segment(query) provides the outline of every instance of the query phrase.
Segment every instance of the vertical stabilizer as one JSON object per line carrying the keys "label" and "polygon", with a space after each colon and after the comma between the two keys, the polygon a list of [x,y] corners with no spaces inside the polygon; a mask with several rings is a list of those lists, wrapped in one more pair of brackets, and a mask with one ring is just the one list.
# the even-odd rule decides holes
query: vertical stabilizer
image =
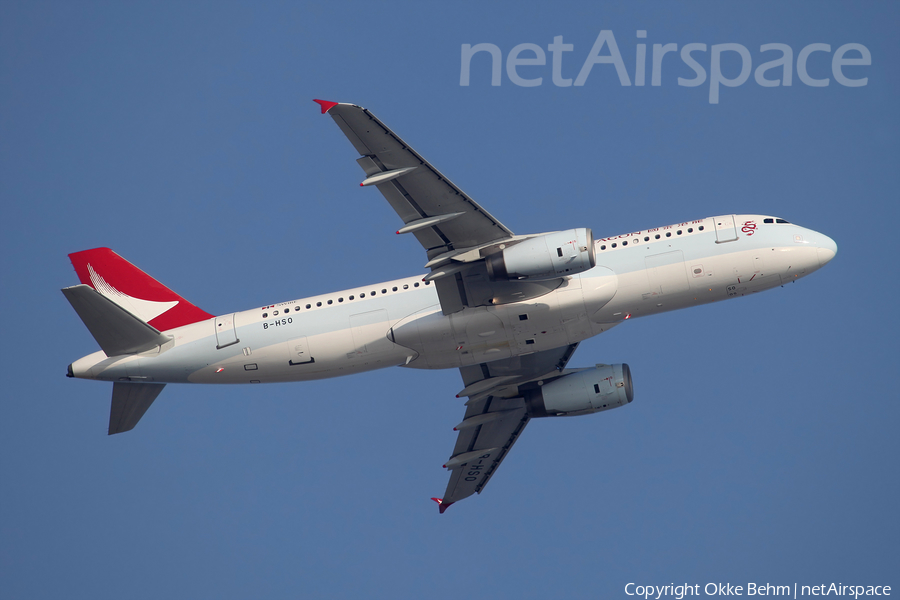
{"label": "vertical stabilizer", "polygon": [[158,330],[163,331],[192,323],[209,319],[213,316],[189,302],[108,248],[97,248],[69,254],[71,261],[82,284],[89,286],[105,297]]}

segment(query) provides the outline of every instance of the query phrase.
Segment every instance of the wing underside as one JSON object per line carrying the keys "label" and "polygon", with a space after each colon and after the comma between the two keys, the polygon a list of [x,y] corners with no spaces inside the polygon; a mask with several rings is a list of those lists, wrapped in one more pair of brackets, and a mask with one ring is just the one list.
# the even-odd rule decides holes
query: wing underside
{"label": "wing underside", "polygon": [[405,224],[398,232],[412,233],[426,250],[429,259],[454,249],[479,246],[483,244],[511,237],[511,232],[436,169],[366,109],[350,104],[335,104],[326,110],[362,157],[357,160],[367,177],[363,185],[375,185]]}
{"label": "wing underside", "polygon": [[442,512],[451,504],[483,490],[530,420],[522,389],[544,378],[550,380],[558,377],[577,347],[573,345],[460,369],[465,387],[460,394],[468,396],[464,418],[456,428],[459,432],[451,457],[445,465],[450,471],[450,478],[443,498],[435,498]]}

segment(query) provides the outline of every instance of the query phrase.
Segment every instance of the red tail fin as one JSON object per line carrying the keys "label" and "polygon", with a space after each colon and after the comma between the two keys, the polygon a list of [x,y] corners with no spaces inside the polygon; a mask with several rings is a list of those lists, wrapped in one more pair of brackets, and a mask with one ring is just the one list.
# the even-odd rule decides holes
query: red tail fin
{"label": "red tail fin", "polygon": [[88,285],[106,297],[157,329],[163,331],[214,317],[192,304],[108,248],[97,248],[69,254],[71,261],[82,284]]}

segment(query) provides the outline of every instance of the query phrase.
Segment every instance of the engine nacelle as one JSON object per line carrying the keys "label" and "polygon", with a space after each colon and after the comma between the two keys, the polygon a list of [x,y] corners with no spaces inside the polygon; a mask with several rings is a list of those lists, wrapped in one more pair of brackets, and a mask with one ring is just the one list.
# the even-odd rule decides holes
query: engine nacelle
{"label": "engine nacelle", "polygon": [[564,416],[574,416],[602,411],[625,405],[633,400],[633,388],[630,370],[627,364],[600,365],[565,375],[536,389],[525,392],[525,399],[529,414],[533,417]]}
{"label": "engine nacelle", "polygon": [[579,228],[539,236],[525,240],[486,257],[486,265],[490,279],[494,281],[517,280],[521,279],[544,280],[584,272],[595,266],[594,242],[591,229]]}

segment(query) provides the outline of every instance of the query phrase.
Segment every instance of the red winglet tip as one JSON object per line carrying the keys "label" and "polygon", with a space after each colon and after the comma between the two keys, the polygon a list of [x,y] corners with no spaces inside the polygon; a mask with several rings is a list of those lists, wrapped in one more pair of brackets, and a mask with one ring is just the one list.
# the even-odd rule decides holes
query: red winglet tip
{"label": "red winglet tip", "polygon": [[445,503],[442,498],[430,498],[434,501],[438,503],[439,507],[439,514],[443,514],[446,509],[451,505],[454,503],[452,502]]}
{"label": "red winglet tip", "polygon": [[321,114],[325,114],[332,108],[338,104],[338,102],[326,101],[327,100],[314,99],[313,101],[317,103],[321,106]]}

